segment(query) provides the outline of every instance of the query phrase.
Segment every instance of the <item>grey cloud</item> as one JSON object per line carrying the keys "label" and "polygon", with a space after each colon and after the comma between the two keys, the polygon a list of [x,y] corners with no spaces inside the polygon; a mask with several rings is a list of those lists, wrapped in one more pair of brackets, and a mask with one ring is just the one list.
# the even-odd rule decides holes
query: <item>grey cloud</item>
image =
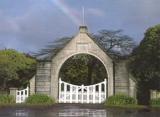
{"label": "grey cloud", "polygon": [[9,17],[4,14],[0,11],[0,33],[5,33],[16,32],[20,29],[19,28],[15,21],[14,22],[14,18]]}
{"label": "grey cloud", "polygon": [[[57,13],[52,9],[43,9],[35,8],[35,6],[33,6],[31,10],[30,10],[23,15],[15,18],[10,17],[6,17],[3,22],[0,23],[0,27],[2,25],[0,32],[4,34],[4,30],[6,35],[11,35],[12,32],[12,34],[11,38],[7,41],[1,38],[0,39],[1,40],[5,41],[7,46],[10,47],[17,48],[15,49],[26,51],[36,51],[41,48],[42,48],[50,42],[57,38],[57,37],[61,37],[70,34],[74,29],[74,24],[70,23],[69,19],[67,18],[65,17],[67,16],[56,14],[56,15],[53,13]],[[5,24],[6,29],[2,28]],[[0,15],[3,17],[4,17],[4,15]],[[73,29],[72,31],[70,30]],[[17,38],[15,39],[12,38]]]}
{"label": "grey cloud", "polygon": [[[35,51],[42,48],[50,42],[59,37],[68,36],[76,34],[78,27],[62,12],[55,6],[50,4],[51,3],[47,4],[46,1],[41,2],[35,2],[29,6],[27,10],[24,10],[22,14],[15,16],[10,15],[4,12],[0,8],[0,46],[3,46],[17,49],[23,51]],[[160,0],[114,0],[110,1],[105,1],[103,5],[99,4],[93,6],[89,4],[88,8],[86,7],[87,12],[86,21],[90,31],[96,32],[97,30],[106,28],[109,29],[124,29],[126,33],[133,37],[140,39],[142,39],[143,34],[146,28],[155,24],[159,23],[160,19],[160,14],[159,10]],[[69,7],[73,10],[75,14],[81,14],[81,11],[79,11],[78,4],[70,4]]]}
{"label": "grey cloud", "polygon": [[1,43],[0,44],[0,49],[5,49],[5,44]]}
{"label": "grey cloud", "polygon": [[85,14],[89,14],[90,16],[90,14],[96,16],[105,16],[105,12],[104,11],[97,8],[87,8],[86,11],[87,13]]}

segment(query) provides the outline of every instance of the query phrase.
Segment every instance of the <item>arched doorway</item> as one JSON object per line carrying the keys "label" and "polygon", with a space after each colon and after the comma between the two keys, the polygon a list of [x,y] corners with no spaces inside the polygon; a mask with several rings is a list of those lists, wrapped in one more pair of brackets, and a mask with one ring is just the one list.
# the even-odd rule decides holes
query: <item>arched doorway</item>
{"label": "arched doorway", "polygon": [[63,64],[60,69],[59,74],[59,99],[59,103],[101,103],[106,100],[107,94],[107,83],[108,77],[106,69],[102,62],[100,60],[93,56],[88,54],[76,54],[67,59]]}
{"label": "arched doorway", "polygon": [[54,98],[58,101],[58,94],[59,86],[58,88],[59,77],[59,73],[62,66],[65,62],[67,60],[71,57],[78,54],[86,54],[91,55],[95,57],[99,60],[100,60],[102,64],[103,64],[107,72],[108,80],[107,79],[108,83],[107,88],[108,89],[107,94],[107,96],[109,96],[113,95],[114,91],[114,84],[113,65],[113,61],[110,56],[106,53],[104,49],[96,43],[96,41],[90,37],[87,31],[87,27],[81,26],[80,29],[79,33],[72,39],[57,53],[52,57],[51,62],[50,84],[49,95]]}
{"label": "arched doorway", "polygon": [[101,61],[92,55],[88,54],[76,54],[67,59],[63,64],[60,69],[59,74],[59,78],[64,81],[72,84],[79,85],[91,85],[104,81],[104,79],[108,79],[107,71],[105,67]]}
{"label": "arched doorway", "polygon": [[55,63],[53,63],[51,64],[55,67],[53,68],[52,69],[51,74],[54,74],[51,77],[51,96],[53,96],[57,101],[58,103],[59,95],[59,73],[61,68],[65,62],[66,61],[71,57],[78,54],[86,54],[91,55],[98,59],[104,66],[107,72],[107,79],[108,77],[107,81],[106,94],[107,92],[106,97],[106,98],[111,95],[113,95],[113,77],[112,79],[113,75],[112,73],[113,68],[112,63],[110,64],[106,64],[107,62],[110,63],[110,61],[104,62],[105,61],[107,60],[106,57],[104,61],[103,61],[103,57],[101,60],[101,56],[96,56],[95,54],[89,53],[81,53],[83,52],[79,53],[69,54],[68,56],[64,56],[58,59],[59,60]]}

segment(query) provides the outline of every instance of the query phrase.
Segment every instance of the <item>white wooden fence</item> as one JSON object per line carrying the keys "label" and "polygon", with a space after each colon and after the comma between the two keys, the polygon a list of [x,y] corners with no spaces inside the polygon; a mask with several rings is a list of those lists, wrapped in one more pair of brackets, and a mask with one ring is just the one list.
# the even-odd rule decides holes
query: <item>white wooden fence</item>
{"label": "white wooden fence", "polygon": [[27,89],[20,90],[16,90],[16,103],[21,103],[25,102],[25,100],[29,95],[29,87],[25,88]]}
{"label": "white wooden fence", "polygon": [[160,98],[160,91],[154,90],[152,90],[150,91],[151,99],[155,99]]}
{"label": "white wooden fence", "polygon": [[106,88],[107,84],[107,80],[106,79],[102,82],[97,84],[87,86],[81,85],[81,86],[70,84],[61,80],[60,78],[59,80],[59,103],[101,103],[106,100],[106,96],[107,92]]}

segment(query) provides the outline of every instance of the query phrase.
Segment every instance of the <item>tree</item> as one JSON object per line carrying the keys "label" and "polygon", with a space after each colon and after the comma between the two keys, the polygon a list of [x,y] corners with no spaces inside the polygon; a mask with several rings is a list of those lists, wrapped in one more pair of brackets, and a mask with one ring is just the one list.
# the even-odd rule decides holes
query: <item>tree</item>
{"label": "tree", "polygon": [[36,60],[29,56],[18,52],[14,50],[10,49],[6,49],[4,50],[0,50],[0,86],[5,89],[10,87],[12,86],[16,87],[20,87],[24,85],[28,82],[29,78],[30,78],[35,74],[36,64]]}
{"label": "tree", "polygon": [[100,30],[98,34],[94,35],[94,39],[95,37],[98,42],[99,43],[105,48],[106,52],[110,54],[111,55],[122,56],[127,55],[131,53],[134,47],[135,49],[136,45],[132,38],[127,35],[122,34],[122,30]]}
{"label": "tree", "polygon": [[134,77],[134,79],[137,84],[137,94],[138,104],[149,105],[150,95],[150,89],[157,89],[159,88],[157,83],[159,83],[160,82],[159,78],[160,80],[160,25],[158,25],[150,28],[146,31],[144,39],[141,42],[139,46],[135,49],[134,50],[132,54],[131,60],[129,64],[130,70],[132,74]]}
{"label": "tree", "polygon": [[[83,84],[85,85],[89,85],[101,82],[105,79],[103,78],[108,78],[106,77],[107,75],[106,70],[103,64],[96,58],[90,55],[84,54],[78,54],[73,56],[66,61],[61,68],[61,69],[59,74],[62,80],[73,84],[79,85]],[[97,64],[94,64],[95,60],[96,61]],[[94,69],[93,69],[89,67],[93,67],[94,65]],[[92,62],[94,63],[89,63]],[[92,70],[94,71],[91,71]]]}

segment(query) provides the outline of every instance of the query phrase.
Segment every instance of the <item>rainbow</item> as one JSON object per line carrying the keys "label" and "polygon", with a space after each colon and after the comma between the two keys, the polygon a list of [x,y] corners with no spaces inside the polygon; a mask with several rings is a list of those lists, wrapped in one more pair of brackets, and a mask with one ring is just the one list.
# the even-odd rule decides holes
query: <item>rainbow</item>
{"label": "rainbow", "polygon": [[72,20],[75,24],[79,26],[79,25],[83,24],[82,23],[80,19],[76,13],[72,11],[75,11],[70,8],[69,7],[63,0],[51,0],[64,14]]}

